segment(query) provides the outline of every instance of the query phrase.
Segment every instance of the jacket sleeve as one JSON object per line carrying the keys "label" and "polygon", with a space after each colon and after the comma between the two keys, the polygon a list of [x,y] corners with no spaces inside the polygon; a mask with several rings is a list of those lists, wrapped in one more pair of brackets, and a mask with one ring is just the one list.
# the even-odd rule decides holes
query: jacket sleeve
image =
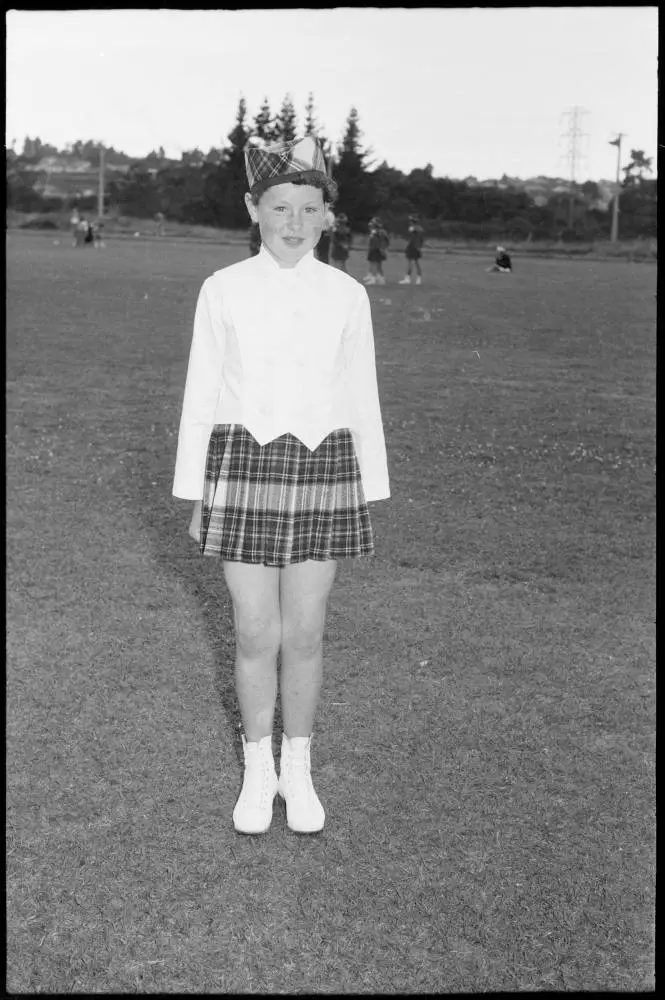
{"label": "jacket sleeve", "polygon": [[369,298],[365,289],[359,286],[357,298],[345,329],[345,353],[352,414],[351,429],[359,464],[366,501],[372,501],[389,498],[390,494],[387,458],[378,389],[373,331]]}
{"label": "jacket sleeve", "polygon": [[182,499],[201,500],[203,492],[206,458],[210,435],[214,423],[218,399],[221,388],[225,340],[220,296],[216,289],[211,276],[203,284],[197,301],[179,431],[173,489],[173,495]]}

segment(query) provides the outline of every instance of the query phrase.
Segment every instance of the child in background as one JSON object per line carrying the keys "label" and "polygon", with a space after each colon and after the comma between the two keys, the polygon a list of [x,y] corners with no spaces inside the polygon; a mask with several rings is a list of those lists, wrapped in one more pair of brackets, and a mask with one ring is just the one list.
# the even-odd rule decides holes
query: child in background
{"label": "child in background", "polygon": [[252,223],[249,233],[249,244],[250,256],[254,256],[258,254],[261,246],[261,239],[260,230],[258,224]]}
{"label": "child in background", "polygon": [[[378,392],[371,314],[367,291],[354,278],[318,261],[313,253],[324,225],[326,209],[336,195],[319,142],[312,136],[259,148],[249,145],[245,152],[249,191],[244,198],[251,218],[261,228],[260,253],[217,271],[203,283],[197,305],[180,426],[173,495],[194,502],[189,531],[203,555],[219,558],[233,604],[236,644],[236,687],[243,726],[244,777],[232,819],[237,832],[250,834],[267,832],[276,793],[285,799],[288,828],[301,834],[321,831],[326,815],[312,783],[310,753],[313,724],[322,681],[322,645],[327,601],[339,559],[372,554],[374,545],[367,503],[389,497],[388,467]],[[283,725],[279,779],[273,761],[272,738],[279,656]]]}
{"label": "child in background", "polygon": [[80,223],[80,218],[79,213],[77,208],[74,208],[71,215],[70,220],[70,224],[72,236],[72,244],[75,248],[78,244],[77,237],[78,227]]}
{"label": "child in background", "polygon": [[331,235],[335,222],[335,217],[331,209],[328,208],[325,215],[324,227],[318,244],[315,251],[317,259],[323,263],[329,264],[329,257],[331,241]]}
{"label": "child in background", "polygon": [[369,266],[369,274],[363,279],[367,285],[381,284],[385,286],[385,278],[383,272],[383,262],[387,257],[387,250],[389,243],[388,236],[379,217],[373,217],[369,224],[369,241],[367,258]]}
{"label": "child in background", "polygon": [[398,283],[403,284],[410,284],[412,271],[414,266],[416,270],[416,284],[420,286],[422,275],[420,261],[424,239],[424,231],[416,214],[411,214],[409,218],[408,238],[405,250],[405,254],[407,261],[407,275]]}
{"label": "child in background", "polygon": [[82,247],[86,241],[88,230],[88,223],[84,216],[81,216],[75,232],[75,247]]}
{"label": "child in background", "polygon": [[331,256],[334,264],[343,271],[347,273],[347,261],[349,256],[352,239],[351,229],[348,223],[348,218],[345,213],[339,213],[336,218],[335,224],[331,236]]}
{"label": "child in background", "polygon": [[104,222],[101,219],[97,219],[93,227],[94,249],[106,248],[103,239]]}

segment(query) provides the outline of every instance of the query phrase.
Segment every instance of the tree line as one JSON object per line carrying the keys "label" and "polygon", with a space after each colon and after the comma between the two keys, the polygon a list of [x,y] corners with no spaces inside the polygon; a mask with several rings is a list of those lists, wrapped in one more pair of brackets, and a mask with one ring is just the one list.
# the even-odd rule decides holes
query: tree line
{"label": "tree line", "polygon": [[[340,192],[335,210],[346,213],[355,232],[366,232],[370,217],[379,214],[389,232],[402,235],[407,231],[409,213],[418,212],[427,235],[441,238],[521,240],[553,239],[586,240],[609,236],[611,212],[597,207],[599,192],[594,181],[574,186],[570,192],[551,193],[545,204],[538,204],[514,182],[491,187],[434,175],[431,163],[406,174],[384,162],[374,164],[371,150],[364,145],[357,108],[350,109],[341,141],[335,146],[316,121],[314,95],[308,95],[302,131],[298,127],[297,113],[289,94],[274,114],[266,97],[251,121],[244,98],[240,98],[234,124],[223,147],[183,151],[180,160],[169,159],[161,147],[138,160],[105,146],[107,169],[105,212],[146,219],[161,213],[168,221],[244,230],[249,224],[243,197],[247,189],[243,148],[252,136],[268,141],[293,139],[297,134],[315,135],[321,140]],[[46,156],[79,158],[98,168],[101,144],[90,141],[71,143],[63,152],[37,139],[26,139],[21,154],[7,150],[8,206],[25,211],[47,211],[70,206],[75,199],[81,209],[95,210],[96,199],[44,197],[35,188],[38,163]],[[622,238],[655,237],[657,208],[656,181],[647,179],[652,163],[642,150],[632,150],[630,163],[625,167],[620,200]]]}

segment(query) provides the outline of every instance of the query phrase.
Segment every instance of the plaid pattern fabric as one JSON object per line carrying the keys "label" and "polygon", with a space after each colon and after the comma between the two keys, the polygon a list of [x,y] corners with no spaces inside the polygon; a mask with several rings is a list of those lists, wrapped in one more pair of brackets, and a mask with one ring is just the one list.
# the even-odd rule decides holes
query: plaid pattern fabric
{"label": "plaid pattern fabric", "polygon": [[227,560],[281,567],[311,559],[319,561],[369,555],[374,551],[372,530],[351,433],[348,429],[333,430],[313,452],[292,434],[285,434],[263,446],[240,424],[217,424],[212,430],[207,456],[201,521],[200,552]]}
{"label": "plaid pattern fabric", "polygon": [[264,182],[269,185],[286,179],[290,176],[314,173],[327,175],[325,159],[319,142],[312,136],[285,142],[272,143],[264,148],[249,144],[244,147],[246,170],[250,191],[258,182]]}

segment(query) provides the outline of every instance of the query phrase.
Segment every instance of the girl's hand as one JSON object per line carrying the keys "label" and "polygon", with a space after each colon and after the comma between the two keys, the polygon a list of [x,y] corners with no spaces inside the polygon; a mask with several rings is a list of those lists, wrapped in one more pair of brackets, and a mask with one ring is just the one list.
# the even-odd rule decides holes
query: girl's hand
{"label": "girl's hand", "polygon": [[189,536],[196,542],[200,544],[200,527],[202,500],[194,501],[194,506],[191,520],[188,531]]}

